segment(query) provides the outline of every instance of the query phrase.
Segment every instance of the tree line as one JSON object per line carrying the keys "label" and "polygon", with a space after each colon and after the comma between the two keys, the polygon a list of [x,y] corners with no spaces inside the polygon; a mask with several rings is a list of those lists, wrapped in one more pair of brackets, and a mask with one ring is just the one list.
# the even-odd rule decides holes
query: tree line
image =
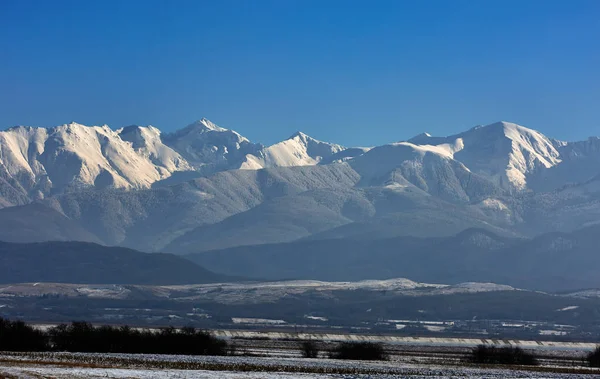
{"label": "tree line", "polygon": [[[170,327],[154,331],[123,326],[94,326],[87,322],[73,322],[69,324],[63,324],[44,330],[39,330],[21,321],[12,321],[0,318],[0,351],[29,352],[55,351],[78,352],[183,355],[226,355],[233,354],[235,350],[234,346],[204,331],[189,327],[178,329]],[[518,347],[499,347],[480,345],[473,349],[468,360],[473,363],[484,364],[538,365],[535,355]],[[387,360],[388,356],[382,344],[366,342],[342,342],[329,351],[328,358],[335,359],[366,360]],[[298,346],[304,358],[317,358],[319,354],[319,345],[314,341],[304,341]],[[600,367],[600,347],[587,354],[585,358],[591,367]]]}
{"label": "tree line", "polygon": [[62,324],[46,330],[39,330],[21,321],[11,321],[0,318],[0,351],[56,351],[79,352],[112,353],[178,354],[193,355],[226,355],[230,349],[227,342],[217,338],[207,332],[188,327],[177,329],[170,327],[155,331],[138,329],[127,326],[104,326],[96,327],[86,322],[73,322],[69,324]]}

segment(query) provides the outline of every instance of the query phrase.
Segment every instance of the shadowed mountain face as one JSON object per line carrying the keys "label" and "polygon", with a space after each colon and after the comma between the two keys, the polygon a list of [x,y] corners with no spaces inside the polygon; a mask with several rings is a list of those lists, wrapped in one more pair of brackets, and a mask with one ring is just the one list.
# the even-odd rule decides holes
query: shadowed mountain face
{"label": "shadowed mountain face", "polygon": [[[238,133],[203,119],[173,133],[164,134],[154,127],[129,126],[115,131],[105,126],[91,127],[75,124],[48,128],[15,127],[0,133],[0,207],[0,240],[23,242],[79,240],[152,252],[189,254],[218,249],[255,249],[263,255],[272,250],[272,244],[291,243],[282,246],[291,253],[272,258],[282,260],[280,273],[293,278],[293,266],[303,253],[324,252],[314,260],[324,259],[330,249],[352,258],[360,248],[388,256],[376,258],[389,262],[388,272],[396,267],[411,267],[412,274],[422,272],[420,257],[428,254],[454,268],[454,273],[436,272],[449,280],[475,265],[490,265],[486,248],[451,245],[459,232],[475,228],[512,240],[557,231],[568,233],[595,223],[600,219],[600,168],[600,146],[595,138],[573,143],[553,140],[534,130],[506,122],[477,127],[450,137],[434,137],[425,133],[406,141],[368,148],[349,148],[317,140],[299,132],[269,147],[254,143]],[[390,276],[367,260],[350,263],[342,269],[365,278],[372,266],[372,275]],[[429,245],[410,251],[410,237],[430,238]],[[252,261],[245,266],[243,253],[229,264],[251,269]],[[439,239],[448,239],[451,252]],[[386,243],[400,247],[391,251]],[[535,273],[521,273],[530,278]]]}
{"label": "shadowed mountain face", "polygon": [[595,226],[569,233],[548,233],[532,239],[520,239],[501,237],[483,229],[468,229],[452,237],[430,238],[400,237],[387,239],[371,240],[336,239],[241,247],[206,252],[185,256],[190,260],[214,271],[234,275],[244,275],[258,278],[279,279],[306,279],[347,281],[404,277],[423,282],[455,283],[474,281],[487,281],[536,290],[558,291],[600,287],[600,277],[598,273],[600,257],[597,253],[597,247],[600,243],[600,227]]}
{"label": "shadowed mountain face", "polygon": [[168,254],[148,254],[129,249],[116,247],[107,247],[91,243],[75,242],[50,242],[23,244],[2,243],[0,245],[0,283],[45,282],[99,284],[151,284],[155,285],[208,283],[231,280],[231,278],[208,271],[184,259]]}

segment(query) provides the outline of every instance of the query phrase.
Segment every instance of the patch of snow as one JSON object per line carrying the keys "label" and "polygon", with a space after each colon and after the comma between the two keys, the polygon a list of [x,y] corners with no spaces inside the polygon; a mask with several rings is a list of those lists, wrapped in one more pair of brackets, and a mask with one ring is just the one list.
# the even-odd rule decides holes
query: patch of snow
{"label": "patch of snow", "polygon": [[259,318],[232,318],[232,322],[235,324],[273,324],[277,325],[281,324],[285,324],[287,323],[283,320],[278,320]]}
{"label": "patch of snow", "polygon": [[489,198],[488,198],[475,205],[481,208],[492,209],[492,210],[505,212],[506,211],[510,211],[508,207],[501,201],[497,199]]}
{"label": "patch of snow", "polygon": [[304,318],[311,319],[311,320],[324,321],[324,322],[328,321],[328,319],[324,317],[314,316],[309,315],[305,315]]}
{"label": "patch of snow", "polygon": [[429,331],[434,332],[441,332],[447,329],[446,328],[446,327],[434,325],[424,325],[424,328]]}
{"label": "patch of snow", "polygon": [[574,310],[579,308],[579,306],[569,306],[559,309],[555,310],[560,312],[563,311],[567,311]]}
{"label": "patch of snow", "polygon": [[525,327],[525,324],[517,323],[508,323],[504,322],[500,324],[503,326],[501,327],[506,327],[521,328]]}

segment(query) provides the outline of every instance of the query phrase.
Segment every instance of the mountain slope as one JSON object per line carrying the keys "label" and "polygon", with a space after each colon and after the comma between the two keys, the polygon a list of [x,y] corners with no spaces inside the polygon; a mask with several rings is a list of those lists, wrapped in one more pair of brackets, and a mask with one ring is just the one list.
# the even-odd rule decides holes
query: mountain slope
{"label": "mountain slope", "polygon": [[546,170],[542,170],[532,177],[529,187],[537,192],[551,191],[569,185],[585,182],[600,174],[600,138],[596,137],[590,137],[587,141],[570,142],[554,141],[556,148],[560,155],[561,163]]}
{"label": "mountain slope", "polygon": [[245,212],[241,212],[215,224],[199,226],[173,241],[163,249],[166,251],[180,254],[238,246],[292,241],[304,237],[350,223],[356,218],[366,217],[371,210],[371,204],[365,199],[360,191],[355,191],[339,189],[316,189],[271,199]]}
{"label": "mountain slope", "polygon": [[199,226],[218,223],[231,216],[255,207],[268,200],[316,189],[326,188],[340,190],[352,187],[358,180],[358,176],[346,163],[332,165],[304,167],[283,167],[258,170],[236,170],[221,172],[211,176],[168,187],[127,192],[111,190],[67,193],[47,200],[47,204],[94,233],[106,244],[134,247],[146,251],[158,251],[174,239]]}
{"label": "mountain slope", "polygon": [[108,247],[90,243],[76,242],[50,242],[26,244],[19,244],[0,242],[0,283],[45,282],[98,284],[153,284],[153,285],[206,283],[224,281],[230,278],[210,272],[188,261],[169,254],[150,254],[124,248]]}
{"label": "mountain slope", "polygon": [[99,243],[100,239],[82,227],[77,223],[55,210],[49,207],[39,203],[32,203],[23,206],[11,207],[0,209],[0,241],[25,243],[51,241],[81,241]]}
{"label": "mountain slope", "polygon": [[504,211],[486,212],[479,207],[452,203],[430,195],[415,187],[361,187],[348,189],[331,186],[294,193],[270,199],[251,209],[231,216],[218,223],[202,225],[189,231],[166,246],[165,251],[182,254],[236,246],[283,242],[289,242],[300,238],[311,239],[347,238],[374,239],[410,235],[426,237],[453,235],[465,229],[475,227],[484,228],[506,235],[511,234],[512,219]]}
{"label": "mountain slope", "polygon": [[466,166],[452,158],[452,151],[460,147],[440,146],[425,146],[417,145],[407,142],[400,142],[376,147],[348,162],[361,176],[360,186],[376,186],[415,187],[429,194],[451,202],[465,202],[476,201],[503,192],[491,182],[484,177],[470,171]]}

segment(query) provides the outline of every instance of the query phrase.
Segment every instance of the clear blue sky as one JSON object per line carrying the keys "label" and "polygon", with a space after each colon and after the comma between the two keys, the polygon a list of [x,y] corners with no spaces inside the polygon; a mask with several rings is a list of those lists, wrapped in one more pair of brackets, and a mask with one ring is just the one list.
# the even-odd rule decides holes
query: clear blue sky
{"label": "clear blue sky", "polygon": [[300,130],[317,138],[347,145],[374,145],[407,138],[424,131],[445,136],[473,126],[503,120],[517,122],[558,138],[572,140],[600,134],[600,0],[440,1],[264,0],[160,1],[147,0],[93,1],[0,0],[0,128],[18,125],[52,126],[72,121],[88,124],[108,124],[114,128],[131,124],[152,124],[166,131],[180,128],[204,116],[257,142],[272,143]]}

